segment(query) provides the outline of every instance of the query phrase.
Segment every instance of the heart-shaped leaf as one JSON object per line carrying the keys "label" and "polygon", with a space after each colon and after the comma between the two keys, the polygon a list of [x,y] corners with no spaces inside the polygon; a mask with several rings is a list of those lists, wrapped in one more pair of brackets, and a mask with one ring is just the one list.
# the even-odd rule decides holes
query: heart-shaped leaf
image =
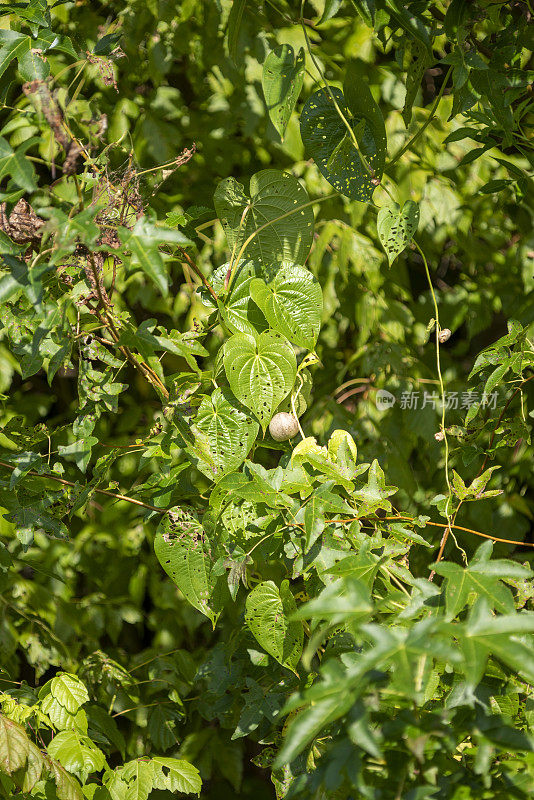
{"label": "heart-shaped leaf", "polygon": [[320,328],[322,311],[322,291],[314,276],[307,270],[299,266],[284,266],[278,272],[271,283],[267,285],[262,278],[253,278],[250,283],[250,293],[252,298],[262,311],[271,327],[280,332],[293,343],[311,350],[314,348]]}
{"label": "heart-shaped leaf", "polygon": [[301,91],[305,72],[305,56],[303,48],[300,49],[295,60],[294,50],[291,45],[284,44],[276,48],[269,53],[263,65],[262,84],[269,115],[274,126],[283,140],[285,131]]}
{"label": "heart-shaped leaf", "polygon": [[[247,260],[240,262],[237,266],[229,292],[219,307],[222,318],[225,324],[232,333],[241,332],[253,335],[265,329],[267,325],[262,313],[252,299],[250,293],[250,286],[253,278],[260,278],[269,273],[257,262]],[[211,278],[211,284],[216,294],[221,298],[225,289],[225,284],[229,275],[230,264],[227,263],[216,269]],[[204,304],[211,308],[216,308],[210,293],[202,286],[199,290]]]}
{"label": "heart-shaped leaf", "polygon": [[[369,201],[382,176],[386,155],[386,135],[383,117],[367,85],[349,68],[344,84],[344,92],[332,86],[328,92],[324,87],[316,92],[307,100],[301,115],[301,136],[306,149],[313,158],[324,177],[340,192],[361,202]],[[347,127],[330,95],[335,98],[336,103],[354,134],[358,145],[357,149]],[[362,162],[361,153],[366,163]]]}
{"label": "heart-shaped leaf", "polygon": [[269,169],[257,173],[250,179],[250,199],[244,192],[244,187],[233,178],[228,178],[220,182],[214,194],[214,203],[217,214],[223,226],[230,249],[237,258],[245,242],[253,236],[241,255],[255,260],[273,275],[278,265],[285,261],[292,263],[305,263],[312,244],[314,219],[307,192],[295,177],[285,172]]}
{"label": "heart-shaped leaf", "polygon": [[194,514],[185,511],[178,506],[168,511],[158,526],[154,543],[155,553],[161,565],[189,602],[215,624],[220,612],[217,601],[213,596],[216,580],[211,571],[211,561],[208,547],[202,526]]}
{"label": "heart-shaped leaf", "polygon": [[289,617],[296,611],[296,603],[290,590],[288,581],[283,581],[279,589],[273,581],[266,581],[257,585],[247,596],[245,618],[247,625],[261,646],[274,658],[281,664],[294,672],[302,654],[303,636],[303,628],[301,621],[289,621]]}
{"label": "heart-shaped leaf", "polygon": [[296,378],[296,358],[292,347],[283,335],[271,329],[255,337],[245,334],[235,334],[226,342],[223,360],[225,371],[231,388],[238,400],[253,411],[265,432],[275,410],[285,396],[290,392]]}
{"label": "heart-shaped leaf", "polygon": [[389,207],[384,207],[379,210],[377,220],[377,232],[381,243],[387,255],[390,266],[398,256],[406,247],[413,237],[417,229],[419,221],[419,205],[413,201],[407,201],[402,208],[396,203]]}
{"label": "heart-shaped leaf", "polygon": [[258,423],[241,410],[236,399],[228,389],[215,389],[211,396],[204,397],[201,403],[196,416],[193,430],[197,429],[205,436],[204,443],[208,445],[211,458],[210,462],[199,461],[196,465],[207,476],[217,481],[225,474],[238,468],[245,459],[253,444],[258,432]]}

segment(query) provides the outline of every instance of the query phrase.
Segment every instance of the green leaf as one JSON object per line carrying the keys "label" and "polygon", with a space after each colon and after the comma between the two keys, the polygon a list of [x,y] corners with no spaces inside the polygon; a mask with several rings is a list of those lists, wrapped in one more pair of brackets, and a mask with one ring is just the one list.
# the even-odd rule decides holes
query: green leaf
{"label": "green leaf", "polygon": [[[337,580],[328,585],[314,598],[302,606],[293,614],[292,619],[322,619],[341,622],[355,616],[359,618],[368,617],[373,608],[368,587],[352,574]],[[331,568],[330,573],[335,570]]]}
{"label": "green leaf", "polygon": [[401,209],[399,205],[395,203],[390,207],[384,207],[379,210],[377,220],[377,230],[380,241],[386,252],[390,267],[399,254],[403,252],[413,237],[417,229],[419,221],[419,205],[412,201],[407,201]]}
{"label": "green leaf", "polygon": [[[244,192],[244,187],[233,178],[228,178],[220,182],[214,194],[215,209],[224,229],[229,246],[236,258],[247,257],[257,261],[266,272],[266,277],[272,277],[281,263],[285,261],[292,264],[305,262],[310,250],[313,238],[314,217],[307,192],[296,178],[288,173],[268,168],[253,175],[250,181],[250,199]],[[242,254],[243,244],[254,234]]]}
{"label": "green leaf", "polygon": [[121,779],[128,781],[128,787],[124,796],[124,800],[147,800],[149,794],[154,786],[155,772],[153,763],[137,759],[128,763],[121,769]]}
{"label": "green leaf", "polygon": [[368,27],[373,28],[375,24],[375,0],[352,0],[352,4],[360,16]]}
{"label": "green leaf", "polygon": [[32,192],[36,190],[35,173],[32,163],[25,157],[26,150],[38,140],[34,138],[30,139],[25,142],[14,151],[5,138],[0,135],[0,181],[7,175],[11,176],[16,185],[28,192]]}
{"label": "green leaf", "polygon": [[319,20],[316,24],[316,27],[334,17],[337,13],[342,4],[342,0],[325,0],[324,9],[322,14]]}
{"label": "green leaf", "polygon": [[516,563],[503,560],[496,560],[490,561],[493,543],[489,541],[482,544],[477,550],[468,567],[464,568],[451,562],[440,562],[433,565],[433,569],[445,578],[444,592],[447,619],[453,620],[467,604],[475,601],[479,598],[484,598],[490,608],[505,614],[513,613],[515,609],[511,590],[498,579],[509,577],[514,578],[524,576],[530,572]]}
{"label": "green leaf", "polygon": [[305,58],[304,49],[301,47],[295,60],[293,46],[285,44],[277,47],[269,53],[263,65],[262,82],[264,94],[270,118],[282,140],[290,118],[302,89],[305,69]]}
{"label": "green leaf", "polygon": [[155,757],[152,759],[155,764],[164,768],[168,772],[164,773],[164,786],[160,787],[168,790],[172,792],[178,792],[188,794],[200,794],[202,783],[199,772],[195,766],[182,759],[162,757]]}
{"label": "green leaf", "polygon": [[71,714],[75,714],[78,709],[85,703],[89,701],[89,695],[86,686],[74,675],[67,673],[61,673],[53,678],[50,685],[50,690],[53,697]]}
{"label": "green leaf", "polygon": [[409,40],[408,49],[411,57],[406,78],[406,95],[402,115],[405,125],[408,126],[412,117],[413,106],[423,78],[426,69],[432,63],[426,46],[417,39]]}
{"label": "green leaf", "polygon": [[[232,333],[245,333],[254,335],[267,327],[266,322],[261,312],[253,301],[250,294],[250,287],[252,279],[262,277],[266,272],[259,263],[251,260],[244,260],[237,265],[230,290],[219,307],[221,316],[225,324]],[[223,296],[230,266],[227,262],[217,269],[211,277],[211,284],[217,296]],[[199,291],[204,304],[211,308],[216,308],[213,299],[207,290],[203,286]]]}
{"label": "green leaf", "polygon": [[119,228],[119,235],[122,242],[131,252],[133,266],[139,266],[161,291],[165,297],[168,291],[168,283],[167,274],[163,258],[158,248],[160,244],[167,243],[185,247],[193,243],[179,231],[156,225],[145,217],[139,217],[132,231],[125,228]]}
{"label": "green leaf", "polygon": [[49,770],[56,785],[56,793],[59,800],[85,800],[85,797],[77,780],[55,761],[53,760],[48,763]]}
{"label": "green leaf", "polygon": [[30,741],[25,731],[21,726],[1,715],[0,716],[0,767],[5,773],[9,775],[23,767],[28,756],[30,745]]}
{"label": "green leaf", "polygon": [[[332,86],[329,91],[323,88],[313,94],[306,103],[301,113],[301,135],[305,147],[323,175],[339,192],[362,202],[368,202],[381,179],[386,157],[386,137],[384,121],[380,110],[376,104],[366,83],[356,75],[354,69],[348,68],[343,92]],[[332,99],[331,94],[358,141],[358,150],[354,145],[352,138]],[[364,156],[368,169],[359,154]]]}
{"label": "green leaf", "polygon": [[98,772],[105,767],[105,755],[93,744],[89,738],[74,730],[68,730],[57,733],[48,746],[48,753],[55,758],[70,772],[77,774],[84,784],[89,774],[93,772]]}
{"label": "green leaf", "polygon": [[242,19],[247,0],[235,0],[232,4],[228,20],[227,35],[228,47],[230,56],[234,64],[237,64],[238,58],[238,49],[239,35],[242,22]]}
{"label": "green leaf", "polygon": [[288,340],[297,345],[313,351],[320,329],[323,304],[321,286],[309,271],[299,266],[282,266],[268,286],[262,278],[254,278],[250,284],[250,296],[262,311],[270,326],[284,335]]}
{"label": "green leaf", "polygon": [[353,493],[353,498],[359,501],[362,505],[359,509],[360,515],[374,513],[380,508],[390,512],[392,506],[386,498],[396,493],[396,487],[386,485],[384,473],[376,458],[372,463],[368,475],[368,481],[366,485]]}
{"label": "green leaf", "polygon": [[245,334],[235,334],[225,344],[223,360],[224,367],[231,389],[238,400],[253,411],[265,432],[275,410],[286,395],[290,392],[296,377],[296,358],[292,347],[282,334],[270,330],[260,334],[255,338]]}
{"label": "green leaf", "polygon": [[501,381],[504,376],[508,370],[510,365],[508,359],[504,363],[499,365],[489,376],[484,387],[484,394],[489,395],[493,390]]}
{"label": "green leaf", "polygon": [[3,29],[0,33],[0,77],[2,76],[13,59],[17,57],[20,74],[25,81],[42,80],[46,78],[50,72],[49,64],[36,51],[43,48],[40,39],[33,39],[29,36],[13,30]]}
{"label": "green leaf", "polygon": [[287,580],[283,581],[279,590],[274,581],[267,581],[257,585],[247,596],[245,615],[246,623],[260,645],[281,664],[294,672],[302,654],[303,636],[303,629],[301,622],[292,622],[288,619],[296,610],[296,605]]}
{"label": "green leaf", "polygon": [[162,567],[177,586],[189,603],[206,616],[215,624],[220,613],[212,599],[214,584],[211,574],[211,561],[208,546],[202,526],[192,514],[187,514],[177,507],[169,511],[158,526],[154,544],[155,553]]}
{"label": "green leaf", "polygon": [[224,475],[237,469],[246,458],[256,438],[258,431],[258,424],[240,409],[238,402],[228,389],[215,389],[211,396],[203,398],[194,421],[194,426],[204,434],[211,457],[211,463],[203,464],[200,460],[197,465],[207,476],[217,481]]}

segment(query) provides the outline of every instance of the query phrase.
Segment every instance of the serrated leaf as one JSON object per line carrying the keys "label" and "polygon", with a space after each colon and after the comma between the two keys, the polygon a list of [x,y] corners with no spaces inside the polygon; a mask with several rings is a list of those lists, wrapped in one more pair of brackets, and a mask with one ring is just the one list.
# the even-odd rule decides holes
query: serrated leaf
{"label": "serrated leaf", "polygon": [[323,304],[321,286],[309,271],[299,266],[283,266],[268,286],[262,278],[254,278],[250,284],[250,293],[253,300],[262,311],[270,326],[284,335],[288,340],[297,345],[312,350],[316,343],[320,328]]}
{"label": "serrated leaf", "polygon": [[75,714],[80,707],[89,700],[89,695],[86,686],[74,675],[67,673],[61,673],[52,679],[50,686],[50,690],[53,697],[71,714]]}
{"label": "serrated leaf", "polygon": [[[309,253],[313,238],[314,217],[307,192],[296,178],[287,172],[268,169],[254,174],[250,181],[250,199],[244,192],[244,187],[233,178],[228,178],[220,182],[214,194],[215,209],[224,229],[230,249],[234,251],[235,257],[247,257],[257,261],[267,273],[266,277],[272,277],[281,262],[304,263]],[[241,255],[240,250],[251,234],[255,234]]]}
{"label": "serrated leaf", "polygon": [[30,741],[25,731],[21,726],[0,714],[0,767],[5,773],[9,775],[23,767],[28,756],[30,745]]}
{"label": "serrated leaf", "polygon": [[202,781],[198,769],[187,761],[182,759],[162,757],[154,757],[152,762],[168,771],[163,773],[164,777],[165,786],[160,788],[165,788],[172,792],[178,792],[188,794],[199,794],[202,787]]}
{"label": "serrated leaf", "polygon": [[91,741],[87,736],[83,736],[78,731],[68,730],[57,733],[48,746],[48,752],[52,757],[57,759],[65,769],[78,775],[84,784],[90,773],[102,770],[106,764],[104,755]]}
{"label": "serrated leaf", "polygon": [[124,796],[124,800],[146,800],[154,785],[155,771],[152,763],[137,759],[127,763],[121,771],[121,779],[128,781],[128,787]]}
{"label": "serrated leaf", "polygon": [[59,764],[53,760],[48,761],[49,770],[56,785],[56,793],[59,800],[86,800],[80,785],[74,776],[70,774]]}
{"label": "serrated leaf", "polygon": [[223,364],[231,389],[238,400],[253,411],[265,432],[275,410],[294,385],[296,374],[296,359],[292,346],[282,334],[269,330],[254,337],[244,334],[236,334],[227,341],[224,349]]}
{"label": "serrated leaf", "polygon": [[[335,87],[330,87],[330,92],[323,88],[313,94],[306,103],[301,113],[301,135],[305,148],[314,159],[323,176],[341,193],[361,202],[368,202],[381,179],[386,157],[386,135],[383,117],[371,94],[368,86],[349,68],[342,92]],[[334,104],[331,95],[357,138],[358,150],[355,146],[344,122]],[[359,154],[364,156],[368,169]]]}
{"label": "serrated leaf", "polygon": [[197,465],[207,476],[217,481],[225,474],[236,470],[246,458],[256,438],[258,431],[258,423],[241,410],[236,399],[228,389],[215,389],[211,396],[203,398],[194,421],[194,426],[204,434],[211,457],[211,463],[203,464],[200,460]]}
{"label": "serrated leaf", "polygon": [[302,89],[305,69],[305,58],[304,49],[301,47],[296,57],[292,46],[285,44],[277,47],[269,53],[263,65],[262,82],[264,94],[270,118],[282,140],[290,118]]}
{"label": "serrated leaf", "polygon": [[170,510],[158,526],[154,544],[155,553],[162,567],[177,586],[189,603],[211,620],[214,625],[220,613],[212,599],[214,584],[211,575],[211,560],[207,550],[207,544],[202,526],[192,514],[185,515],[180,508]]}
{"label": "serrated leaf", "polygon": [[390,266],[401,252],[403,252],[413,237],[417,229],[419,221],[419,205],[412,201],[407,201],[402,208],[396,203],[389,207],[384,207],[379,210],[377,220],[377,232],[381,243],[387,255],[388,261]]}
{"label": "serrated leaf", "polygon": [[21,76],[25,81],[44,80],[50,73],[50,66],[38,51],[46,49],[46,44],[40,37],[35,39],[19,32],[3,28],[0,32],[0,77],[2,76],[12,60],[16,57]]}
{"label": "serrated leaf", "polygon": [[245,616],[246,623],[260,645],[281,664],[294,672],[302,654],[303,634],[303,628],[301,622],[290,622],[288,617],[296,611],[296,605],[287,581],[282,582],[280,590],[273,581],[266,581],[257,585],[247,596]]}

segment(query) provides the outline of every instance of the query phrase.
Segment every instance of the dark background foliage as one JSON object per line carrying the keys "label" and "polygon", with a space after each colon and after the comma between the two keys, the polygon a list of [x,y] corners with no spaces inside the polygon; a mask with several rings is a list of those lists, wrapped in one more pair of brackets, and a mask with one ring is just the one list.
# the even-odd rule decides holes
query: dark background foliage
{"label": "dark background foliage", "polygon": [[[3,451],[36,449],[48,464],[60,463],[55,475],[78,485],[69,496],[53,480],[46,483],[53,521],[78,504],[66,521],[69,536],[26,520],[10,505],[13,489],[6,469],[2,496],[8,519],[0,519],[0,532],[13,557],[13,567],[0,579],[2,691],[21,681],[25,700],[60,669],[79,674],[95,701],[112,712],[130,759],[146,750],[175,752],[196,764],[206,782],[202,797],[274,797],[269,775],[258,755],[279,736],[266,728],[264,739],[230,738],[246,703],[257,704],[242,647],[232,660],[234,631],[242,626],[243,604],[230,607],[213,632],[206,619],[182,599],[155,559],[153,543],[158,514],[92,491],[86,505],[76,499],[86,481],[162,509],[184,504],[202,511],[211,484],[190,465],[182,448],[159,431],[164,423],[159,395],[130,363],[108,366],[126,388],[117,397],[103,389],[98,402],[109,403],[90,434],[96,439],[88,460],[68,448],[76,439],[70,428],[78,414],[81,354],[76,349],[49,381],[47,353],[30,368],[33,346],[13,347],[14,325],[25,323],[9,311],[0,342],[2,425],[21,415],[20,439],[0,436]],[[406,80],[411,68],[410,37],[393,15],[389,25],[369,27],[360,13],[374,3],[326,3],[338,13],[320,25],[323,3],[306,3],[311,43],[330,83],[342,81],[349,60],[370,86],[386,120],[390,159],[424,123],[441,88],[444,96],[423,135],[387,171],[386,186],[394,186],[397,201],[414,200],[422,207],[417,240],[430,265],[443,328],[453,332],[440,351],[446,391],[458,393],[459,408],[447,410],[451,464],[469,485],[488,453],[498,496],[461,506],[457,525],[531,545],[534,517],[531,430],[532,382],[506,406],[515,389],[532,374],[534,308],[532,154],[532,111],[525,105],[532,77],[530,3],[478,3],[470,5],[463,34],[442,28],[448,3],[408,3],[434,37],[414,95],[411,121],[403,119]],[[300,179],[313,199],[332,191],[304,150],[294,113],[283,143],[268,117],[261,87],[262,64],[271,47],[288,42],[299,48],[304,42],[292,3],[246,4],[233,61],[226,38],[231,2],[130,0],[123,2],[61,2],[52,9],[53,30],[70,38],[81,66],[59,75],[75,58],[55,49],[47,56],[70,131],[89,148],[96,181],[105,179],[129,194],[131,202],[194,239],[196,262],[207,277],[229,257],[213,208],[213,194],[219,180],[232,176],[244,185],[261,168],[287,170]],[[361,462],[378,461],[397,493],[391,501],[401,513],[438,518],[439,496],[446,492],[439,412],[431,400],[421,409],[424,393],[437,393],[435,348],[428,324],[435,313],[421,255],[409,247],[389,269],[377,237],[375,209],[337,194],[317,206],[315,240],[307,264],[322,286],[325,304],[310,404],[300,423],[321,445],[340,427],[353,435]],[[20,86],[30,78],[11,60],[2,76],[2,137],[15,149],[36,136],[30,149],[37,187],[31,202],[36,214],[53,205],[67,215],[76,199],[76,186],[57,166],[65,156],[47,118]],[[210,316],[195,290],[197,279],[179,256],[166,261],[170,292],[165,298],[141,270],[118,270],[113,298],[118,313],[182,332]],[[496,354],[491,366],[508,365],[496,387],[496,408],[483,408],[466,423],[465,392],[482,393],[489,371],[468,378],[479,353],[507,333],[510,319],[525,328],[521,368],[514,369],[515,344]],[[412,553],[413,574],[426,575],[436,555],[443,529],[426,527],[424,536],[434,547]],[[497,543],[493,554],[528,562],[533,554],[528,547]],[[160,362],[168,377],[188,370],[187,360],[167,351]],[[268,469],[279,463],[279,450],[258,446],[255,459]],[[319,79],[309,61],[298,112]],[[375,406],[377,390],[394,393],[396,405],[384,411]],[[481,540],[464,531],[457,538],[470,558]],[[15,9],[0,18],[3,28],[26,29]],[[19,498],[21,508],[43,480],[28,477]],[[222,338],[214,331],[203,343],[214,358]],[[402,395],[419,392],[419,409],[402,408]],[[287,697],[289,677],[282,673],[272,693]],[[9,209],[16,187],[4,181],[2,192]],[[461,562],[452,536],[444,555]],[[194,151],[177,170],[172,162],[185,150]],[[379,206],[388,200],[381,187],[373,198]],[[117,750],[108,759],[112,767],[122,761]],[[258,647],[248,632],[247,648]]]}

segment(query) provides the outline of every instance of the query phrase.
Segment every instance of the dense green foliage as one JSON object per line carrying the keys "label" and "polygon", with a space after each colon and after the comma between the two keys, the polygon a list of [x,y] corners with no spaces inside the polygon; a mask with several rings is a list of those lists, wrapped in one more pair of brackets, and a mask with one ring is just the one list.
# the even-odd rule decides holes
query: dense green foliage
{"label": "dense green foliage", "polygon": [[532,149],[532,7],[527,2],[354,0],[267,1],[25,0],[0,6],[0,393],[0,795],[55,800],[153,800],[179,796],[356,800],[475,800],[530,797],[534,788],[534,678],[532,400],[534,307]]}

